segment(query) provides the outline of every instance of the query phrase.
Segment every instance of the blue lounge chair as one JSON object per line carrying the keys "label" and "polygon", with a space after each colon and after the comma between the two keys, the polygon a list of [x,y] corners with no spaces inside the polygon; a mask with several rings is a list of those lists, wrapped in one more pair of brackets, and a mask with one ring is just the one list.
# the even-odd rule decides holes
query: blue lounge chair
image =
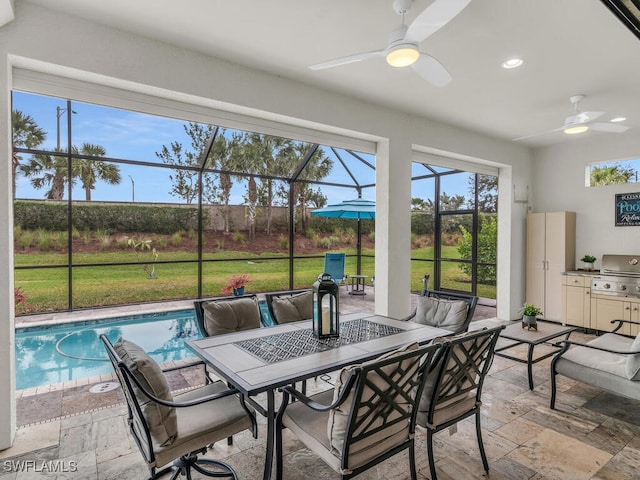
{"label": "blue lounge chair", "polygon": [[332,280],[338,284],[342,284],[347,285],[346,280],[347,278],[345,274],[345,263],[346,255],[343,253],[326,253],[325,258],[324,273],[331,275]]}

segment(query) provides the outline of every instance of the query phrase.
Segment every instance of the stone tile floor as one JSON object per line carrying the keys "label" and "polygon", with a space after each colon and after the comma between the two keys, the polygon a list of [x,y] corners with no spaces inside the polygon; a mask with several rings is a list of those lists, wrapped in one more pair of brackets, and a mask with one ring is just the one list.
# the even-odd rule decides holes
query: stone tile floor
{"label": "stone tile floor", "polygon": [[[533,366],[535,390],[529,391],[526,378],[526,365],[496,356],[485,385],[482,416],[483,436],[491,470],[489,476],[484,476],[476,441],[474,422],[470,419],[459,423],[456,430],[442,431],[434,436],[434,451],[440,480],[491,478],[495,480],[569,480],[592,479],[615,480],[640,478],[640,428],[639,403],[560,377],[557,410],[549,410],[549,358]],[[48,391],[20,397],[17,401],[20,427],[13,447],[0,453],[0,478],[10,480],[38,478],[110,480],[148,478],[148,473],[137,447],[129,434],[120,389],[102,393],[90,393],[91,383],[64,388],[54,387]],[[220,442],[207,454],[213,457],[224,459],[236,469],[240,479],[261,479],[264,454],[264,419],[260,419],[259,438],[254,440],[248,432],[235,436],[233,447]],[[285,456],[284,471],[286,479],[331,479],[339,477],[292,435],[285,435]],[[403,480],[409,478],[407,456],[401,453],[358,477],[364,480]],[[202,383],[204,377],[200,368],[192,368],[170,378],[171,387],[178,390]],[[417,463],[420,480],[429,479],[429,472],[424,431],[417,432]],[[496,325],[494,307],[479,307],[474,325]],[[366,309],[373,294],[343,302],[344,309]],[[309,381],[309,389],[321,390],[332,387],[326,381]],[[526,349],[517,347],[510,352],[526,357]],[[584,339],[588,335],[576,331],[575,337]],[[544,347],[536,347],[536,353],[542,353]],[[58,472],[46,472],[53,466]]]}

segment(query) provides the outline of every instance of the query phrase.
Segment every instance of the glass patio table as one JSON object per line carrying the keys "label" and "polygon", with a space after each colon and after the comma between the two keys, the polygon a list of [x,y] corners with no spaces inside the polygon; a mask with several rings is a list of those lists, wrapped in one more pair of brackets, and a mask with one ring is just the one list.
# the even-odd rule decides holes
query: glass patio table
{"label": "glass patio table", "polygon": [[[211,337],[185,342],[188,348],[214,369],[219,376],[232,385],[249,400],[252,406],[267,419],[267,440],[264,479],[271,478],[275,436],[275,392],[277,388],[333,371],[348,365],[368,360],[412,342],[427,343],[435,338],[450,335],[450,331],[363,312],[340,315],[340,337],[326,340],[318,340],[313,334],[310,321],[295,322]],[[264,392],[267,397],[266,408],[250,398]]]}

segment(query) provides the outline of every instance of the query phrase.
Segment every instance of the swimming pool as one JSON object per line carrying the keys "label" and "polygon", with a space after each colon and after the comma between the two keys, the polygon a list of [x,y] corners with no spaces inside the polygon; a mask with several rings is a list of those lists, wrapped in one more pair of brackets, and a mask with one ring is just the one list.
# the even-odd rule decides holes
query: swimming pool
{"label": "swimming pool", "polygon": [[16,386],[18,390],[113,372],[113,368],[107,358],[104,346],[99,336],[104,333],[113,343],[121,336],[138,344],[156,360],[160,363],[194,357],[184,344],[185,340],[196,339],[200,336],[193,309],[139,315],[85,322],[77,322],[51,326],[25,327],[16,329]]}

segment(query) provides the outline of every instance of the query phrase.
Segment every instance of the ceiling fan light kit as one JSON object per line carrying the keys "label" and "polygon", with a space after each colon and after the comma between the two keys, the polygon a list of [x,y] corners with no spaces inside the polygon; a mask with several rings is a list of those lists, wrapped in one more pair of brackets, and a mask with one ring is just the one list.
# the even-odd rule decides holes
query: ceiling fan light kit
{"label": "ceiling fan light kit", "polygon": [[409,66],[413,64],[418,60],[420,53],[416,46],[411,44],[400,44],[388,50],[386,57],[387,63],[391,66],[400,68]]}
{"label": "ceiling fan light kit", "polygon": [[568,126],[564,127],[564,133],[569,135],[578,134],[586,132],[589,128],[587,125],[575,125],[573,126]]}

